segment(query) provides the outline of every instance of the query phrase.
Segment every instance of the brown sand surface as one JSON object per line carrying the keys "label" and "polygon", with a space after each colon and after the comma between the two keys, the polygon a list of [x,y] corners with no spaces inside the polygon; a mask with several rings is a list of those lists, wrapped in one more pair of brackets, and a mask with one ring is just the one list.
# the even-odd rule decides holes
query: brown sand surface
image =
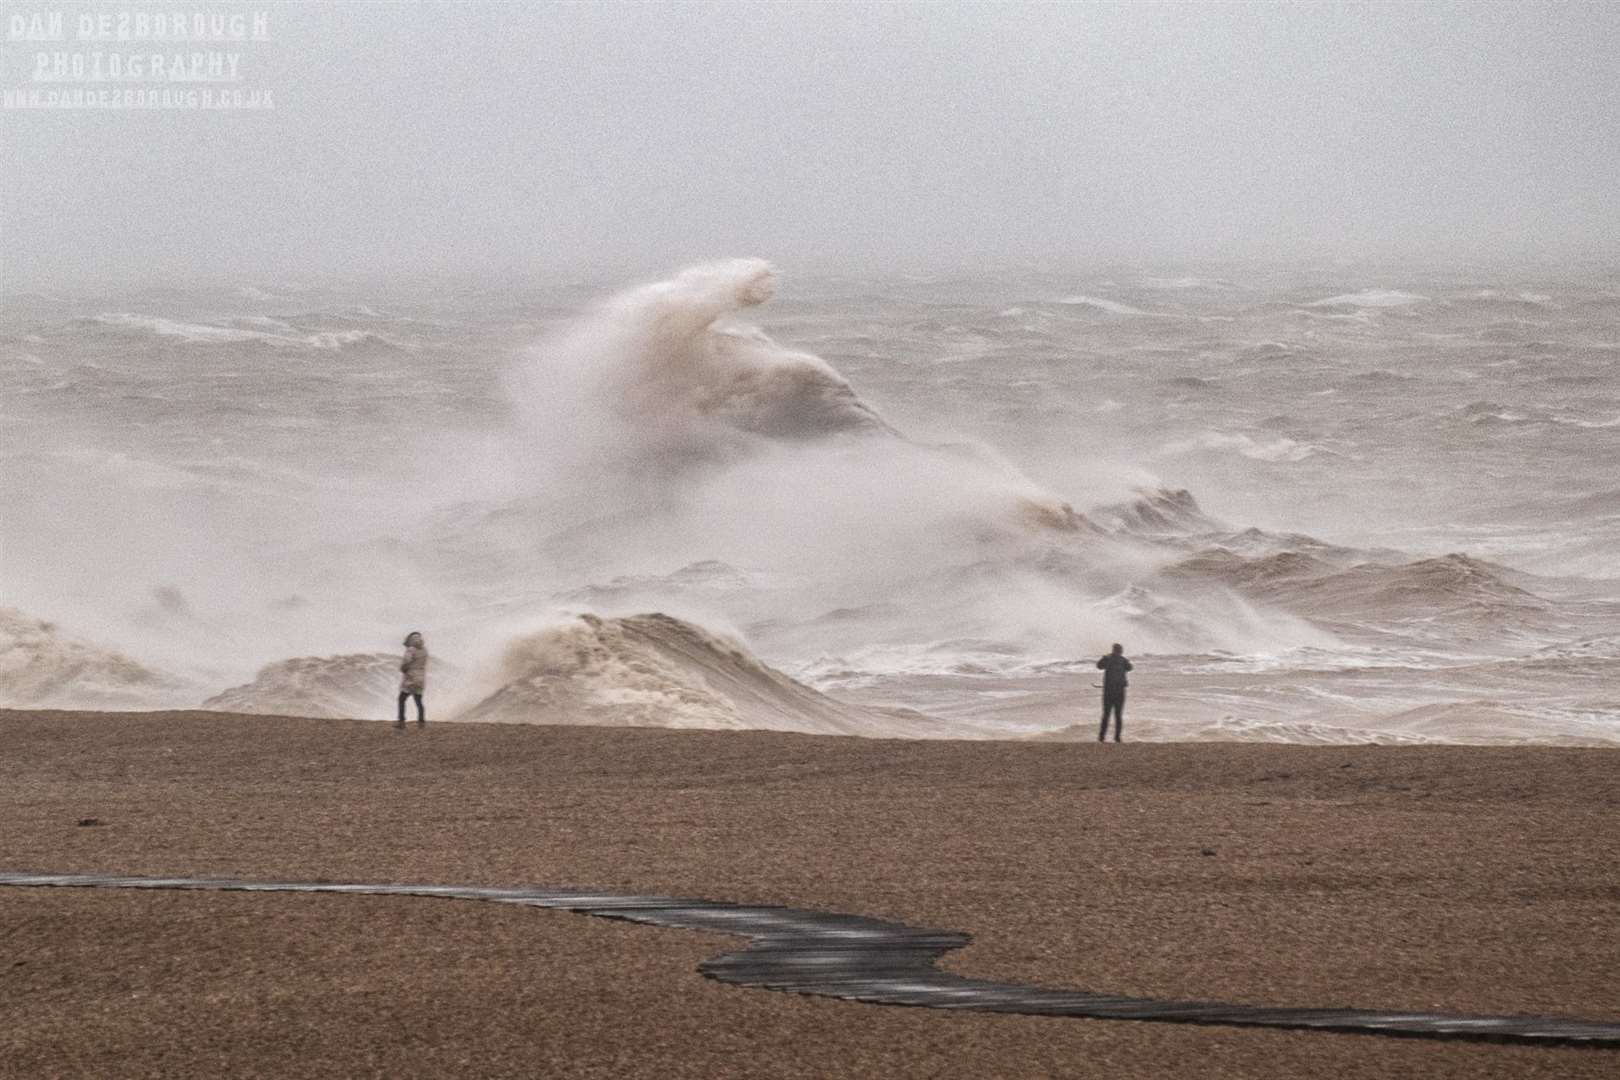
{"label": "brown sand surface", "polygon": [[[1522,748],[897,742],[771,734],[445,724],[396,734],[386,724],[200,713],[118,714],[0,711],[0,870],[594,887],[819,908],[971,932],[975,943],[945,961],[963,974],[1129,994],[1270,1004],[1620,1017],[1620,751]],[[696,974],[700,960],[741,944],[733,939],[492,904],[412,898],[0,888],[0,1076],[1292,1077],[1615,1077],[1620,1052],[1073,1019],[982,1015],[862,1005],[726,986]]]}

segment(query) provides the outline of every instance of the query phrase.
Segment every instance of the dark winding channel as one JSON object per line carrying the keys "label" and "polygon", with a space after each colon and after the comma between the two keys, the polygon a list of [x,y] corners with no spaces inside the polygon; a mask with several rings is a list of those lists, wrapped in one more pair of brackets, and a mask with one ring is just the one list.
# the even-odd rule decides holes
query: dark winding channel
{"label": "dark winding channel", "polygon": [[969,944],[970,934],[954,931],[922,929],[864,917],[769,906],[747,906],[707,900],[552,889],[400,884],[253,881],[221,878],[153,877],[0,873],[0,885],[423,896],[519,904],[679,929],[723,933],[750,938],[747,949],[718,956],[699,965],[703,975],[725,983],[871,1003],[1004,1013],[1317,1030],[1410,1037],[1465,1039],[1620,1048],[1620,1023],[1556,1017],[1459,1015],[1407,1011],[1267,1007],[1211,1002],[1157,1000],[971,979],[940,970],[935,963],[943,954]]}

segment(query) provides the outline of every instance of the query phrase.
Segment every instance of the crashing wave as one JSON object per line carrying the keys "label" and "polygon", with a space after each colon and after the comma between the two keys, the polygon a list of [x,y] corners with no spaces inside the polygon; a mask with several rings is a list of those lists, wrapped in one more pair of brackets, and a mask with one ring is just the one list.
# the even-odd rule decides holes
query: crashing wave
{"label": "crashing wave", "polygon": [[[333,718],[349,718],[385,715],[393,705],[400,678],[398,655],[367,653],[317,657],[292,658],[264,666],[251,682],[227,689],[203,701],[201,708],[214,711]],[[441,662],[434,659],[435,677]]]}
{"label": "crashing wave", "polygon": [[175,677],[150,668],[123,654],[64,634],[55,624],[32,617],[13,608],[0,607],[0,706],[42,708],[134,708],[172,703],[175,696],[185,690],[185,684]]}
{"label": "crashing wave", "polygon": [[[816,356],[783,346],[736,319],[771,296],[775,281],[769,264],[752,258],[688,268],[668,280],[638,287],[605,301],[574,326],[539,343],[509,382],[515,408],[515,447],[522,487],[544,495],[515,499],[447,524],[442,550],[457,552],[456,566],[542,565],[521,579],[561,579],[550,598],[634,610],[667,609],[693,591],[685,582],[672,591],[638,589],[650,570],[696,563],[727,563],[772,581],[819,582],[815,603],[858,604],[915,574],[941,570],[1057,537],[1087,539],[1101,536],[1082,515],[987,447],[970,444],[922,444],[896,431],[836,370]],[[607,591],[568,592],[582,581],[608,582]]]}
{"label": "crashing wave", "polygon": [[644,466],[653,453],[681,462],[709,460],[752,440],[805,440],[840,434],[894,433],[883,420],[828,363],[813,355],[781,347],[758,329],[728,322],[730,316],[769,300],[775,288],[774,270],[759,259],[736,259],[688,268],[671,279],[642,286],[611,298],[568,332],[539,346],[533,365],[519,376],[519,404],[537,416],[536,428],[552,426],[554,405],[561,399],[591,415],[591,427],[576,426],[560,434],[585,444],[574,448],[592,460],[615,455],[625,467]]}
{"label": "crashing wave", "polygon": [[[673,499],[666,485],[717,464],[750,460],[784,472],[772,480],[799,483],[836,468],[856,475],[883,469],[891,483],[938,483],[951,473],[953,500],[994,490],[1002,503],[1035,527],[1079,528],[1081,516],[986,448],[972,445],[922,445],[902,437],[825,359],[778,344],[760,329],[734,321],[734,316],[771,298],[776,280],[770,264],[760,259],[735,259],[687,268],[670,279],[635,288],[610,299],[574,327],[536,347],[532,364],[514,376],[514,391],[535,443],[557,473],[552,487],[565,489],[568,477],[628,476],[660,487],[658,495],[637,494],[636,507]],[[814,459],[787,456],[813,446],[824,456]],[[852,447],[839,442],[852,437],[878,437]],[[600,497],[603,485],[593,481],[590,491]]]}
{"label": "crashing wave", "polygon": [[914,714],[903,716],[843,703],[796,681],[759,660],[740,643],[667,615],[655,613],[615,618],[582,614],[564,623],[517,638],[508,645],[495,676],[499,688],[459,714],[458,719],[501,722],[743,730],[750,729],[870,736],[914,736],[939,733],[934,724]]}

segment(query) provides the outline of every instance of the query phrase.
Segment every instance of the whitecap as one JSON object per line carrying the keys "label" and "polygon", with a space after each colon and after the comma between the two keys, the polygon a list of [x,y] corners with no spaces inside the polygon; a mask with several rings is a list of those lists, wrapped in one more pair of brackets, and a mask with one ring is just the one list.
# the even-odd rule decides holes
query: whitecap
{"label": "whitecap", "polygon": [[1117,301],[1080,295],[1075,295],[1061,299],[1055,302],[1068,306],[1089,306],[1112,314],[1125,315],[1146,315],[1150,313]]}
{"label": "whitecap", "polygon": [[160,317],[129,313],[105,313],[95,317],[94,321],[104,325],[135,330],[143,330],[157,335],[178,337],[195,342],[285,341],[283,336],[260,331],[185,322]]}
{"label": "whitecap", "polygon": [[1311,302],[1305,305],[1309,307],[1348,306],[1379,308],[1403,306],[1428,301],[1427,297],[1399,290],[1379,289],[1367,289],[1360,292],[1341,294]]}

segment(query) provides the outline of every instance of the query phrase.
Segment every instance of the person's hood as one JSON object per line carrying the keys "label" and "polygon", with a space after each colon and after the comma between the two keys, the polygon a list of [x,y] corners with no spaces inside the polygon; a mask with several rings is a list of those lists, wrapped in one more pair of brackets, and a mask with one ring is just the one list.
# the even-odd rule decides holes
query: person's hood
{"label": "person's hood", "polygon": [[425,647],[425,643],[422,635],[418,632],[411,632],[406,638],[404,644],[408,647]]}

